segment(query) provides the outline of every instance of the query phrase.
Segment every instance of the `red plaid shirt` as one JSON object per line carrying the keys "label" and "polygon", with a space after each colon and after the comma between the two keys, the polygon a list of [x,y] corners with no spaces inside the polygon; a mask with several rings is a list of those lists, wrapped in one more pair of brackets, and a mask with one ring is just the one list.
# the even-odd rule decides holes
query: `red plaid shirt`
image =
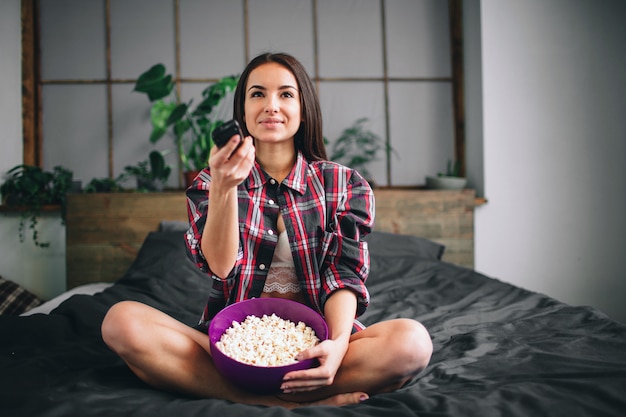
{"label": "red plaid shirt", "polygon": [[358,302],[356,317],[364,312],[369,302],[369,295],[365,285],[370,266],[369,251],[363,239],[373,229],[374,215],[374,195],[367,181],[355,170],[327,161],[309,163],[299,152],[296,165],[280,185],[256,164],[247,179],[238,186],[239,226],[241,236],[237,260],[228,277],[221,279],[212,273],[200,249],[201,236],[206,220],[211,183],[210,168],[203,169],[187,192],[190,227],[186,234],[187,252],[196,265],[214,279],[201,322],[206,323],[220,310],[229,304],[251,298],[260,297],[278,239],[277,224],[279,212],[283,217],[298,278],[310,306],[321,313],[328,297],[336,290],[347,288],[355,292]]}

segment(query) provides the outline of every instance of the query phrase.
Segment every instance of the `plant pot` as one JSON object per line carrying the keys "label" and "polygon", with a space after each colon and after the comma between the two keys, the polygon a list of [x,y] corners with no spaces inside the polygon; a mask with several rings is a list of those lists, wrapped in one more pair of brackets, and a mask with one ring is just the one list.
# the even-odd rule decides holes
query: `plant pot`
{"label": "plant pot", "polygon": [[184,174],[185,188],[189,188],[192,184],[195,178],[199,173],[201,171],[197,170],[193,170],[195,171],[186,171],[182,174]]}
{"label": "plant pot", "polygon": [[164,185],[161,180],[150,180],[142,178],[137,178],[137,190],[143,190],[151,192],[159,192],[163,191]]}
{"label": "plant pot", "polygon": [[8,206],[16,206],[20,205],[21,201],[20,197],[14,194],[9,194],[2,197],[2,204]]}
{"label": "plant pot", "polygon": [[462,177],[436,176],[438,177],[426,177],[426,184],[427,188],[431,189],[454,190],[460,190],[464,188],[467,182],[467,179]]}

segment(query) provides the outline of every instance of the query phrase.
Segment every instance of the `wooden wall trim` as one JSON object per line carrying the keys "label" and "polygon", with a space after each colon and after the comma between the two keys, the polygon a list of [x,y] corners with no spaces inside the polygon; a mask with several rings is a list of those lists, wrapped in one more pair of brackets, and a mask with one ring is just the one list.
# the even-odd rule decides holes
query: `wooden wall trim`
{"label": "wooden wall trim", "polygon": [[466,176],[465,125],[464,96],[464,58],[462,12],[462,0],[449,0],[449,15],[450,43],[452,74],[453,104],[454,146],[455,158],[460,164],[460,176]]}
{"label": "wooden wall trim", "polygon": [[22,63],[22,108],[23,130],[23,163],[29,165],[42,166],[43,162],[41,135],[41,117],[39,76],[38,27],[37,0],[22,0],[21,5]]}

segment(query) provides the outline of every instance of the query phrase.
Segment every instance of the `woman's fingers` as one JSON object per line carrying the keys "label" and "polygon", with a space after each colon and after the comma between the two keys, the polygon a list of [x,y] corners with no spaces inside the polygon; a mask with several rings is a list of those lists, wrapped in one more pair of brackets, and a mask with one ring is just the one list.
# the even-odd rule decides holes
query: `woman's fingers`
{"label": "woman's fingers", "polygon": [[237,140],[232,139],[225,145],[221,148],[214,146],[211,151],[209,163],[214,180],[229,183],[233,185],[237,185],[247,177],[254,163],[255,157],[255,151],[251,137],[247,137],[243,141],[240,146]]}

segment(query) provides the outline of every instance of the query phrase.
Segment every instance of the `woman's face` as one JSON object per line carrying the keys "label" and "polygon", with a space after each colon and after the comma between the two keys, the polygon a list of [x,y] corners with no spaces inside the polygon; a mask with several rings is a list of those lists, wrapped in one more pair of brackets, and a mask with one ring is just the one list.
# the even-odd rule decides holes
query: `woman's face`
{"label": "woman's face", "polygon": [[288,69],[277,63],[265,63],[254,69],[249,75],[246,86],[244,109],[244,117],[247,129],[256,141],[267,143],[277,143],[293,139],[300,126],[301,118],[300,94],[295,77]]}

